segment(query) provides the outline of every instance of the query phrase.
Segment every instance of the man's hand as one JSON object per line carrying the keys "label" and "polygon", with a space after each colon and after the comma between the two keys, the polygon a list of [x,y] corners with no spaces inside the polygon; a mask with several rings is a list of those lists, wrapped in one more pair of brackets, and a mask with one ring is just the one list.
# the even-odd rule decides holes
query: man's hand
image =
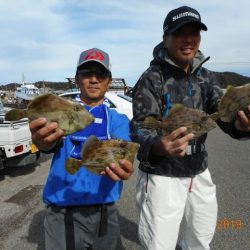
{"label": "man's hand", "polygon": [[236,120],[235,123],[235,127],[236,129],[241,131],[250,132],[250,105],[248,106],[248,110],[247,112],[239,111],[237,114]]}
{"label": "man's hand", "polygon": [[123,160],[119,160],[120,167],[119,165],[118,167],[115,163],[111,163],[109,167],[106,167],[105,171],[102,174],[109,176],[112,180],[116,181],[123,180],[128,180],[133,173],[134,171],[133,163],[125,159],[121,159]]}
{"label": "man's hand", "polygon": [[185,135],[184,134],[187,129],[186,127],[181,127],[172,132],[170,135],[164,136],[157,142],[153,144],[152,149],[154,153],[155,154],[163,156],[166,155],[176,157],[183,157],[186,153],[186,148],[190,140],[192,140],[194,136],[192,133]]}
{"label": "man's hand", "polygon": [[54,147],[58,141],[62,138],[64,134],[63,130],[59,129],[58,128],[58,124],[54,122],[48,123],[46,119],[44,118],[39,118],[29,123],[30,129],[32,136],[32,141],[39,149],[44,151],[48,151]]}

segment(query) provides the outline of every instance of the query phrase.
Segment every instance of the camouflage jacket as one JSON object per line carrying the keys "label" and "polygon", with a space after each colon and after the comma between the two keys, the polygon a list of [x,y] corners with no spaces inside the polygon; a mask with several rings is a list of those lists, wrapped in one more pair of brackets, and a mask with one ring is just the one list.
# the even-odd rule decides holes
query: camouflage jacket
{"label": "camouflage jacket", "polygon": [[[132,135],[133,140],[139,142],[141,145],[138,155],[138,159],[140,162],[139,168],[143,171],[154,174],[178,177],[186,177],[193,176],[202,172],[207,168],[207,154],[206,150],[190,155],[186,155],[182,158],[175,157],[154,155],[150,150],[153,143],[157,141],[161,136],[161,131],[154,129],[150,129],[141,128],[140,123],[148,116],[153,116],[160,121],[169,111],[174,103],[180,103],[188,107],[203,110],[209,114],[217,111],[217,107],[219,100],[222,95],[222,91],[217,84],[218,83],[213,73],[201,66],[210,58],[205,59],[200,50],[192,61],[192,72],[188,75],[172,61],[168,57],[167,52],[162,43],[155,47],[153,54],[154,58],[149,67],[142,75],[134,87],[133,96],[133,118],[131,123]],[[234,126],[234,121],[230,123],[224,123],[220,120],[218,124],[224,132],[235,138],[239,138],[243,135],[237,131]],[[204,135],[195,140],[191,141],[190,144],[200,145],[205,143],[207,135]]]}

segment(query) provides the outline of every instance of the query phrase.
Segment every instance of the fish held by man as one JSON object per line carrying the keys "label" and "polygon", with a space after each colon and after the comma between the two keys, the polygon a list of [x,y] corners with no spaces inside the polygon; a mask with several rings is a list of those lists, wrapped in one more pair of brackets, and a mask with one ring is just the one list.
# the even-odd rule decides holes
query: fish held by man
{"label": "fish held by man", "polygon": [[28,117],[29,121],[32,121],[36,119],[41,117],[45,117],[48,122],[57,122],[60,129],[64,130],[65,136],[75,132],[83,129],[94,121],[94,117],[81,105],[79,103],[66,100],[61,97],[48,93],[37,97],[29,104],[27,109],[13,109],[5,114],[5,119],[9,121],[14,121],[19,120],[23,118]]}
{"label": "fish held by man", "polygon": [[77,159],[73,158],[68,158],[66,162],[66,169],[70,174],[74,174],[82,167],[86,167],[90,171],[95,174],[99,174],[104,171],[107,166],[111,163],[116,163],[119,167],[119,160],[124,159],[129,160],[127,161],[133,162],[135,158],[137,152],[139,148],[139,144],[137,143],[131,142],[115,139],[104,141],[99,140],[96,136],[92,135],[85,143],[82,150],[81,157],[82,155],[82,160]]}
{"label": "fish held by man", "polygon": [[168,116],[163,118],[162,121],[158,121],[155,117],[151,116],[145,118],[145,120],[141,123],[143,128],[153,129],[151,128],[161,129],[163,135],[167,135],[171,133],[175,130],[181,127],[186,127],[187,129],[185,135],[189,133],[193,133],[195,138],[199,137],[213,129],[217,126],[214,120],[211,119],[208,114],[200,110],[188,108],[181,104],[174,104]]}
{"label": "fish held by man", "polygon": [[244,85],[236,87],[230,86],[227,89],[225,93],[220,100],[218,108],[218,112],[211,114],[210,117],[214,120],[220,119],[224,122],[229,122],[233,120],[236,116],[237,112],[241,110],[245,112],[245,113],[249,115],[250,111],[249,113],[248,107],[250,104],[250,83]]}

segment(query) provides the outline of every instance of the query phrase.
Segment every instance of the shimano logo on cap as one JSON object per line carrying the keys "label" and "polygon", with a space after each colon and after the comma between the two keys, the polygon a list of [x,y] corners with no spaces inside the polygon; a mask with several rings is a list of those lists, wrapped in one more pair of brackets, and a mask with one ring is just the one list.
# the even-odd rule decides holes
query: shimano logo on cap
{"label": "shimano logo on cap", "polygon": [[189,16],[193,17],[199,20],[200,19],[199,15],[196,14],[192,12],[183,12],[185,13],[181,13],[177,15],[172,17],[172,21],[175,21],[181,18]]}

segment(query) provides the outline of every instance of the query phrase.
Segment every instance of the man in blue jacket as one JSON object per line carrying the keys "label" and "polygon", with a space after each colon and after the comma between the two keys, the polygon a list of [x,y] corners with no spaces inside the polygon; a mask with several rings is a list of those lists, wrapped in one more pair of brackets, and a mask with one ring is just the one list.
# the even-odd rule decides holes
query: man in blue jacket
{"label": "man in blue jacket", "polygon": [[80,95],[75,99],[81,104],[95,117],[95,122],[90,125],[82,131],[63,137],[63,131],[60,130],[57,123],[47,123],[46,118],[40,118],[31,122],[30,126],[33,142],[37,145],[40,150],[54,153],[50,171],[43,193],[43,199],[47,206],[47,211],[44,222],[45,230],[45,242],[47,250],[52,250],[96,249],[115,249],[119,233],[119,224],[117,211],[114,203],[120,198],[123,184],[121,180],[127,180],[133,172],[133,167],[132,163],[124,159],[120,160],[121,168],[112,163],[105,170],[103,175],[96,175],[89,172],[86,168],[82,168],[74,175],[69,174],[65,169],[65,162],[68,157],[80,158],[83,145],[90,135],[94,135],[101,140],[108,140],[113,138],[117,138],[129,141],[129,120],[126,115],[121,114],[107,106],[104,96],[112,80],[109,58],[108,54],[99,49],[95,48],[81,52],[77,66],[76,77],[76,83],[80,89]]}

